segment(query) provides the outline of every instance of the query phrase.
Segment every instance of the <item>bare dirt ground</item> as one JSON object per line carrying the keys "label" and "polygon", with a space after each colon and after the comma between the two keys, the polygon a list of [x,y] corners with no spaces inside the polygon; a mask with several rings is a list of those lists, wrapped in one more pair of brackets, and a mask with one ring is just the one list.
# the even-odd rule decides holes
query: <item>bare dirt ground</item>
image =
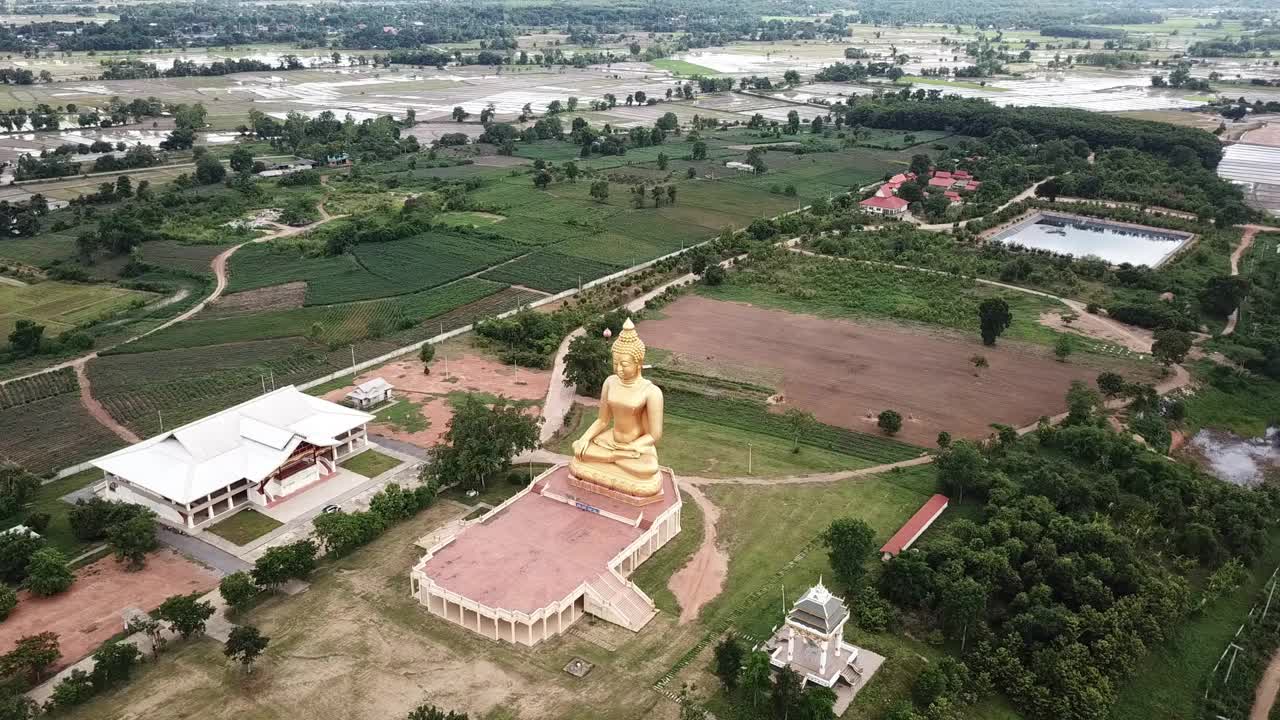
{"label": "bare dirt ground", "polygon": [[[399,360],[367,371],[356,377],[357,384],[380,376],[393,385],[399,398],[419,404],[419,412],[427,423],[426,429],[410,432],[387,423],[374,423],[371,428],[378,434],[425,448],[435,445],[448,426],[453,413],[446,395],[457,392],[485,393],[522,401],[537,401],[530,408],[530,413],[539,414],[546,397],[552,375],[550,371],[513,367],[476,353],[469,353],[453,356],[452,345],[448,362],[448,373],[446,377],[443,353],[438,352],[431,365],[431,374],[424,374],[422,362],[416,358]],[[348,387],[326,393],[325,400],[340,401],[352,388]]]}
{"label": "bare dirt ground", "polygon": [[[820,421],[875,434],[877,415],[886,408],[896,409],[905,419],[901,440],[931,446],[940,430],[964,437],[986,437],[991,421],[1021,426],[1065,410],[1064,394],[1073,379],[1092,383],[1099,371],[1118,366],[1109,359],[1078,354],[1065,364],[1053,360],[1046,349],[1003,340],[995,347],[983,347],[978,338],[871,322],[828,319],[688,296],[663,309],[665,318],[643,322],[639,332],[650,346],[702,356],[706,359],[778,367],[783,373],[782,389],[789,404],[813,412]],[[990,367],[976,371],[969,358],[981,354]],[[1131,362],[1122,368],[1132,374]]]}
{"label": "bare dirt ground", "polygon": [[1250,130],[1244,133],[1241,138],[1241,142],[1257,145],[1280,147],[1280,124],[1276,124],[1268,123],[1262,127]]}
{"label": "bare dirt ground", "polygon": [[138,572],[128,572],[112,557],[105,558],[77,570],[74,584],[67,592],[48,598],[33,597],[26,591],[20,592],[17,608],[0,626],[0,653],[10,651],[21,637],[47,631],[58,633],[62,655],[55,668],[64,667],[91,653],[103,642],[123,629],[122,612],[130,607],[150,611],[171,595],[206,591],[218,585],[218,575],[169,550],[164,550],[148,556],[146,567]]}
{"label": "bare dirt ground", "polygon": [[684,624],[696,619],[702,607],[719,595],[728,572],[728,557],[717,545],[716,525],[721,512],[696,485],[686,484],[683,488],[701,509],[704,515],[704,536],[698,549],[685,566],[669,578],[668,587],[682,607],[678,623]]}
{"label": "bare dirt ground", "polygon": [[1076,319],[1069,323],[1065,322],[1061,312],[1048,311],[1041,314],[1037,320],[1040,324],[1055,330],[1078,334],[1096,340],[1112,343],[1140,353],[1149,354],[1153,340],[1153,332],[1134,326],[1123,325],[1100,316],[1081,311],[1075,311]]}
{"label": "bare dirt ground", "polygon": [[279,310],[303,307],[307,285],[304,280],[284,284],[236,293],[219,298],[207,308],[210,315],[230,314],[256,311],[268,308]]}
{"label": "bare dirt ground", "polygon": [[1248,720],[1267,720],[1270,716],[1277,694],[1280,689],[1280,651],[1273,656],[1255,690],[1255,697]]}

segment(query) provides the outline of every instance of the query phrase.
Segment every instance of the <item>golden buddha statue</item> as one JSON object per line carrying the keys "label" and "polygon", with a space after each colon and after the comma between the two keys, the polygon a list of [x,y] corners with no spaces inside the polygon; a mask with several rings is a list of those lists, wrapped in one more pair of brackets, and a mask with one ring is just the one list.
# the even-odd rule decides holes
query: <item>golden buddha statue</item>
{"label": "golden buddha statue", "polygon": [[662,481],[655,447],[663,432],[663,396],[661,390],[640,374],[646,349],[629,317],[612,347],[613,374],[605,380],[601,391],[598,417],[572,446],[574,457],[569,466],[570,472],[577,479],[634,498],[655,498],[662,493]]}

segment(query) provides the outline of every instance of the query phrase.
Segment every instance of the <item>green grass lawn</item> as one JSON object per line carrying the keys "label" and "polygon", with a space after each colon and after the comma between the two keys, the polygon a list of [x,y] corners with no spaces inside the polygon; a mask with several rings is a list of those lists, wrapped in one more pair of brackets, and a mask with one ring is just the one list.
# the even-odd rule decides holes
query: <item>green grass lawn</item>
{"label": "green grass lawn", "polygon": [[245,509],[228,518],[209,527],[208,531],[239,546],[261,537],[283,524],[252,509]]}
{"label": "green grass lawn", "polygon": [[650,64],[659,69],[668,71],[678,75],[684,75],[689,76],[696,75],[700,75],[708,77],[719,74],[716,70],[700,65],[681,60],[666,58],[661,58],[649,62]]}
{"label": "green grass lawn", "polygon": [[[691,475],[707,477],[737,477],[751,475],[764,478],[773,478],[863,468],[876,464],[863,459],[804,445],[799,453],[791,452],[792,443],[773,436],[741,430],[668,413],[665,418],[664,436],[659,449],[659,456],[663,465],[671,467],[678,475]],[[565,454],[571,454],[571,444],[594,415],[594,408],[575,407],[560,436],[551,443],[551,450]],[[752,464],[748,472],[748,455]]]}
{"label": "green grass lawn", "polygon": [[360,475],[373,478],[401,464],[401,460],[370,449],[364,451],[359,454],[340,463],[343,468]]}
{"label": "green grass lawn", "polygon": [[1219,388],[1207,381],[1209,369],[1213,366],[1206,361],[1192,366],[1193,375],[1202,383],[1196,392],[1185,399],[1187,432],[1192,434],[1205,427],[1230,431],[1242,437],[1262,437],[1268,427],[1280,419],[1280,383],[1261,376],[1251,376],[1245,388],[1231,392]]}
{"label": "green grass lawn", "polygon": [[467,497],[465,488],[456,486],[442,492],[439,497],[453,500],[466,505],[481,503],[497,506],[527,486],[530,481],[552,466],[551,465],[538,463],[514,465],[509,470],[497,473],[485,479],[484,487],[480,489],[476,496]]}
{"label": "green grass lawn", "polygon": [[[825,549],[815,540],[835,518],[849,516],[864,520],[875,529],[877,542],[886,540],[935,492],[935,469],[924,465],[851,481],[800,485],[756,486],[722,485],[706,487],[709,498],[722,509],[717,529],[720,545],[729,553],[729,570],[723,592],[703,610],[702,619],[704,623],[719,615],[734,614],[731,626],[740,633],[763,639],[781,621],[783,611],[820,578],[837,593],[848,594],[835,583]],[[886,656],[887,660],[865,692],[861,693],[845,717],[881,717],[890,705],[907,696],[916,676],[925,666],[924,658],[938,657],[943,650],[893,633],[865,633],[850,625],[845,632],[849,641]],[[711,710],[727,707],[728,702],[719,692],[710,701]],[[880,565],[877,557],[868,562],[873,578]],[[767,590],[752,597],[761,587]]]}
{"label": "green grass lawn", "polygon": [[418,432],[429,428],[429,423],[420,412],[421,404],[404,398],[395,401],[390,405],[375,412],[376,422],[390,425],[399,431],[408,432]]}
{"label": "green grass lawn", "polygon": [[33,502],[22,511],[4,520],[0,527],[12,527],[22,523],[27,516],[34,513],[47,513],[52,517],[43,535],[50,545],[62,552],[70,558],[80,554],[90,547],[90,543],[85,543],[77,539],[71,529],[69,521],[69,511],[74,506],[61,500],[62,496],[90,485],[103,479],[103,470],[92,468],[76,474],[42,485],[36,492]]}

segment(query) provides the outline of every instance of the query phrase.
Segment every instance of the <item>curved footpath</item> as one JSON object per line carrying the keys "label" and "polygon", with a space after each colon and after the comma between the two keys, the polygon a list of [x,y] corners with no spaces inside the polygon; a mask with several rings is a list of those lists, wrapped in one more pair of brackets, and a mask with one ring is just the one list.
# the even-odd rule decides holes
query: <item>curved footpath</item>
{"label": "curved footpath", "polygon": [[[1264,226],[1246,225],[1239,244],[1233,251],[1230,260],[1231,276],[1236,276],[1240,274],[1239,268],[1240,262],[1245,252],[1251,247],[1258,232],[1264,230]],[[1237,326],[1241,308],[1237,307],[1230,315],[1221,335],[1225,336],[1233,334]]]}

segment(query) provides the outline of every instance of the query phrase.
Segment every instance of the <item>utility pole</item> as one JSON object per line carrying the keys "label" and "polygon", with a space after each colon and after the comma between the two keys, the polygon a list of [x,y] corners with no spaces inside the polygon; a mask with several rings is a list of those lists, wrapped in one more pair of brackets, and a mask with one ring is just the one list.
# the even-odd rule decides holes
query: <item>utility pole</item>
{"label": "utility pole", "polygon": [[753,445],[752,443],[748,443],[748,475],[752,475],[752,465]]}
{"label": "utility pole", "polygon": [[160,432],[164,432],[163,418],[161,410],[157,410],[157,414],[159,419]]}
{"label": "utility pole", "polygon": [[354,349],[354,345],[350,346],[352,365],[352,367],[353,383],[355,379],[356,369],[356,363]]}

